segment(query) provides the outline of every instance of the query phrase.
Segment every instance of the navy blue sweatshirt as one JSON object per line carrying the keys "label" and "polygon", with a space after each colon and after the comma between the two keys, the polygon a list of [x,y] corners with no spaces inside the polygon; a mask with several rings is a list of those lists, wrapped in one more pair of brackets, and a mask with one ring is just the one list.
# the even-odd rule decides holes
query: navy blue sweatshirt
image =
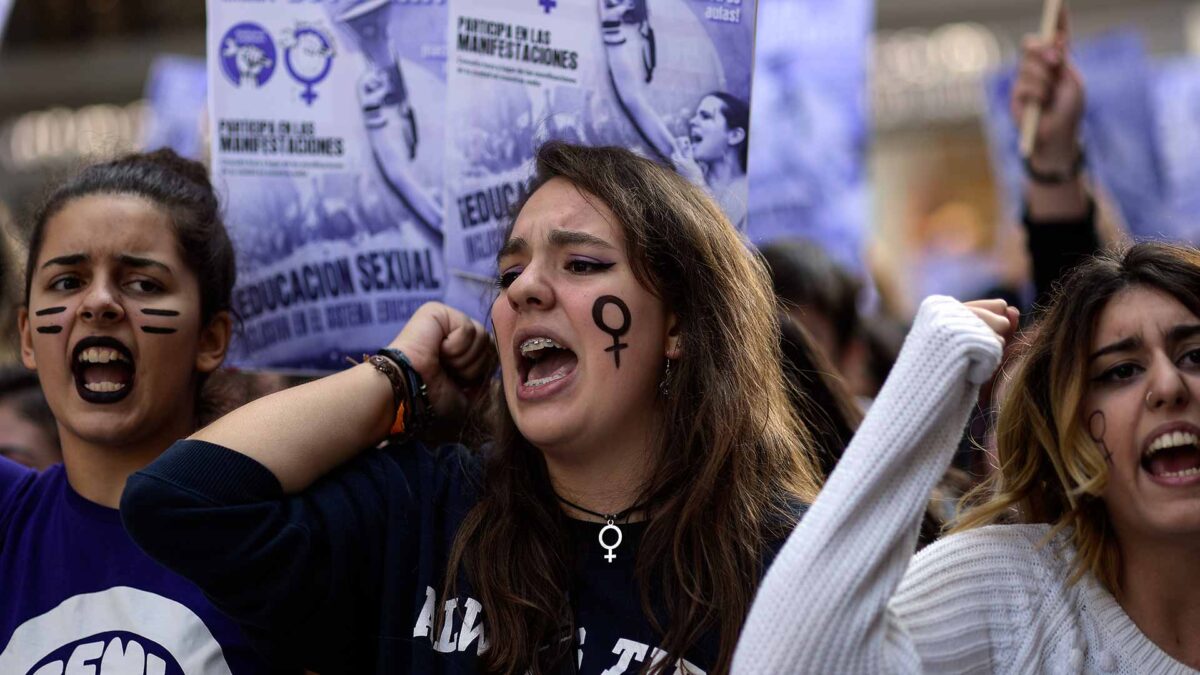
{"label": "navy blue sweatshirt", "polygon": [[[136,542],[161,563],[194,581],[224,611],[241,623],[244,631],[272,660],[303,665],[324,675],[343,673],[438,673],[464,675],[477,672],[478,652],[486,645],[482,607],[461,577],[459,598],[440,598],[450,549],[461,521],[477,501],[481,469],[478,459],[461,445],[430,450],[416,444],[365,453],[296,496],[285,496],[273,473],[249,457],[213,444],[183,440],[129,480],[120,506],[124,524]],[[602,525],[571,520],[572,541],[580,561],[569,590],[576,627],[576,657],[563,671],[588,675],[638,673],[647,661],[662,658],[656,635],[643,614],[633,563],[644,524],[623,524],[624,540],[610,563],[597,539]],[[715,663],[718,647],[715,634],[688,653],[679,673],[706,673]],[[452,618],[434,635],[441,611]]]}

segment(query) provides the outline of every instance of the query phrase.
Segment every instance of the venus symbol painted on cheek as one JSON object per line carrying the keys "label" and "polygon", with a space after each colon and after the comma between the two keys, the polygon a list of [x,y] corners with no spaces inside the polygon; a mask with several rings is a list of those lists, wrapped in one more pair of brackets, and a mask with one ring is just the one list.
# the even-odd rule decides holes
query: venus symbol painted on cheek
{"label": "venus symbol painted on cheek", "polygon": [[1097,410],[1092,413],[1088,421],[1088,429],[1090,438],[1101,448],[1105,455],[1107,463],[1112,464],[1113,462],[1111,453],[1106,446],[1103,439],[1106,429],[1106,419],[1103,411]]}
{"label": "venus symbol painted on cheek", "polygon": [[[141,310],[142,314],[155,317],[176,317],[180,316],[180,312],[173,310],[147,308]],[[141,328],[143,332],[150,334],[172,334],[178,331],[175,328],[143,325]]]}
{"label": "venus symbol painted on cheek", "polygon": [[[35,311],[33,316],[40,317],[60,314],[66,311],[65,306],[47,308]],[[63,327],[58,325],[49,325],[35,328],[37,332],[43,334],[57,334],[62,332]]]}
{"label": "venus symbol painted on cheek", "polygon": [[[619,370],[620,364],[620,351],[628,347],[627,343],[620,342],[620,337],[628,333],[631,323],[631,314],[626,304],[619,297],[608,295],[598,297],[593,306],[593,319],[599,329],[613,337],[613,345],[605,349],[606,352],[613,352],[615,364]],[[615,305],[623,316],[620,326],[614,327],[607,324],[604,314],[604,309],[609,305]]]}

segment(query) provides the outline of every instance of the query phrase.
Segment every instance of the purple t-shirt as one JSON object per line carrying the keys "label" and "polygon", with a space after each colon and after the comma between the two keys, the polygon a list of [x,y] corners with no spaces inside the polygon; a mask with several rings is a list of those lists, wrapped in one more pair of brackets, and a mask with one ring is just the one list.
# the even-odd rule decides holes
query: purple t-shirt
{"label": "purple t-shirt", "polygon": [[99,674],[136,672],[154,675],[193,673],[236,675],[274,672],[253,653],[234,623],[218,612],[192,583],[157,564],[134,544],[121,525],[119,512],[85,500],[69,486],[64,468],[59,464],[39,474],[0,457],[0,672],[9,675],[59,675],[78,672]]}

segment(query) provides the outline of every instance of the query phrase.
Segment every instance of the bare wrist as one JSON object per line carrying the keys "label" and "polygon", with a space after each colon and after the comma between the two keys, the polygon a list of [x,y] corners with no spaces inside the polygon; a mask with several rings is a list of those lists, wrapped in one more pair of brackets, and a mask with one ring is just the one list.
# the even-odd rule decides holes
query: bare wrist
{"label": "bare wrist", "polygon": [[1040,172],[1049,173],[1064,173],[1070,171],[1083,153],[1082,146],[1076,139],[1063,143],[1039,143],[1029,159],[1031,165]]}

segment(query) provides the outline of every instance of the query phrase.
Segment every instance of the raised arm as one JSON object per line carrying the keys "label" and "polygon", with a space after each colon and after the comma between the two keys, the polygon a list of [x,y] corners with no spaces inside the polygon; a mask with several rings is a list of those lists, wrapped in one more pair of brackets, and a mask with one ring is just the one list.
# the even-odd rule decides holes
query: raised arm
{"label": "raised arm", "polygon": [[[439,479],[466,466],[460,447],[431,451],[417,444],[362,453],[384,437],[394,416],[393,393],[387,376],[361,364],[339,374],[250,403],[168,450],[150,465],[129,478],[120,504],[125,530],[147,554],[199,586],[221,611],[232,617],[272,660],[325,672],[365,672],[364,655],[356,646],[363,635],[378,634],[378,601],[400,570],[383,562],[396,554],[416,556],[429,541],[418,533],[419,515],[430,509],[469,502],[461,486],[453,495],[445,485],[468,485]],[[448,307],[426,304],[413,317],[393,346],[403,349],[428,383],[433,405],[446,414],[462,402],[449,372],[465,380],[481,378],[494,350],[481,327]]]}
{"label": "raised arm", "polygon": [[1036,221],[1078,220],[1087,214],[1091,199],[1081,173],[1082,147],[1078,138],[1086,101],[1082,77],[1070,58],[1068,17],[1064,8],[1060,15],[1056,36],[1048,42],[1035,35],[1027,35],[1024,39],[1021,59],[1010,103],[1010,113],[1019,125],[1026,104],[1034,103],[1041,109],[1033,153],[1029,159],[1025,192],[1029,217]]}
{"label": "raised arm", "polygon": [[433,240],[440,243],[443,237],[441,207],[412,174],[409,150],[413,143],[408,130],[413,109],[406,103],[387,103],[395,96],[389,92],[389,79],[382,70],[372,69],[364,75],[358,86],[359,101],[365,118],[367,136],[374,157],[384,177],[395,193],[414,215]]}
{"label": "raised arm", "polygon": [[644,57],[645,41],[636,24],[625,22],[622,18],[628,6],[624,2],[614,5],[612,0],[598,0],[605,50],[610,76],[616,93],[631,121],[643,137],[664,160],[670,160],[678,151],[674,137],[660,116],[650,104]]}
{"label": "raised arm", "polygon": [[1043,305],[1055,281],[1077,264],[1101,248],[1096,203],[1082,173],[1082,148],[1079,137],[1086,99],[1083,79],[1070,59],[1067,20],[1064,10],[1056,37],[1048,42],[1033,34],[1025,38],[1017,79],[1013,88],[1010,113],[1018,124],[1025,105],[1033,103],[1042,109],[1033,153],[1029,160],[1024,190],[1025,205],[1023,218],[1037,296],[1036,305]]}
{"label": "raised arm", "polygon": [[760,587],[735,654],[733,673],[857,673],[922,672],[922,651],[904,629],[905,617],[895,615],[888,606],[915,550],[919,522],[932,489],[952,459],[980,385],[990,378],[1001,357],[1003,339],[1017,315],[1001,301],[983,301],[967,307],[950,298],[934,296],[923,303],[895,367],[824,489],[778,555]]}
{"label": "raised arm", "polygon": [[[331,470],[384,439],[396,415],[390,380],[369,364],[360,364],[345,371],[259,399],[229,413],[190,438],[219,445],[250,457],[272,471],[286,493],[297,493]],[[391,346],[404,352],[427,384],[434,409],[440,415],[456,414],[465,402],[460,382],[475,382],[484,377],[494,360],[494,348],[484,326],[446,305],[431,302],[417,310]]]}

